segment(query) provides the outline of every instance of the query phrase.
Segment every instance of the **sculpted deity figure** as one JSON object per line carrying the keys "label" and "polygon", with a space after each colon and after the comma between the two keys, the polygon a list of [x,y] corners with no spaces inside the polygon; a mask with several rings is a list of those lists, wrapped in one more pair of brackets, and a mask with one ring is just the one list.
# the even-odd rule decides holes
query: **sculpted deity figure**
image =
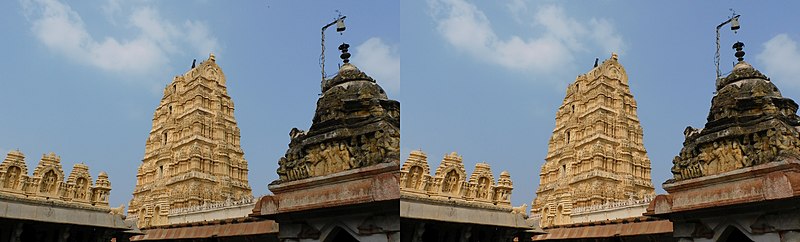
{"label": "sculpted deity figure", "polygon": [[730,150],[733,161],[732,162],[734,166],[734,169],[736,169],[744,167],[744,160],[745,158],[742,151],[738,140],[734,140],[730,141],[731,146]]}
{"label": "sculpted deity figure", "polygon": [[336,166],[336,160],[334,157],[333,150],[329,147],[324,144],[324,143],[321,143],[319,147],[320,147],[320,155],[324,162],[323,174],[329,174],[335,172]]}
{"label": "sculpted deity figure", "polygon": [[80,199],[84,199],[85,197],[85,190],[86,186],[85,181],[84,179],[78,179],[77,183],[76,194],[76,198]]}
{"label": "sculpted deity figure", "polygon": [[338,151],[339,162],[340,166],[340,170],[346,170],[352,168],[351,163],[351,155],[348,150],[345,142],[341,142],[338,146],[339,150]]}
{"label": "sculpted deity figure", "polygon": [[444,179],[442,186],[442,192],[449,193],[454,193],[457,187],[457,185],[456,184],[459,178],[457,173],[455,171],[451,171],[449,172],[448,172]]}
{"label": "sculpted deity figure", "polygon": [[360,149],[361,147],[358,142],[358,138],[357,136],[353,136],[350,141],[349,147],[348,145],[347,148],[351,156],[350,163],[350,167],[357,168],[357,167],[361,167],[361,163],[363,159],[362,151]]}
{"label": "sculpted deity figure", "polygon": [[53,191],[55,187],[56,181],[55,182],[56,177],[55,173],[51,170],[46,173],[43,178],[40,189],[40,192],[47,193],[48,193]]}
{"label": "sculpted deity figure", "polygon": [[21,170],[19,167],[15,166],[10,166],[7,171],[4,184],[4,188],[16,188],[19,181]]}
{"label": "sculpted deity figure", "polygon": [[480,181],[479,182],[478,197],[481,198],[488,198],[489,183],[487,178],[482,178],[478,180]]}
{"label": "sculpted deity figure", "polygon": [[323,175],[325,171],[325,162],[321,162],[322,158],[320,155],[320,150],[316,147],[312,147],[307,150],[305,155],[306,163],[309,167],[309,175],[315,175],[313,176]]}
{"label": "sculpted deity figure", "polygon": [[717,155],[720,166],[720,172],[729,171],[735,169],[735,161],[730,147],[726,147],[726,143],[722,143],[714,142],[715,154]]}

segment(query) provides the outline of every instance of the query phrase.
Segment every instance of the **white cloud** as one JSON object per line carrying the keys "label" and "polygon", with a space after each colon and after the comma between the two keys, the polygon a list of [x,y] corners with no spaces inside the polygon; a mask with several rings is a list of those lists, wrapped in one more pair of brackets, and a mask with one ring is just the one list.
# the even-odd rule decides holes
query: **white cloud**
{"label": "white cloud", "polygon": [[395,93],[399,91],[400,87],[400,59],[397,46],[390,46],[383,42],[380,38],[372,37],[356,47],[353,54],[352,63],[359,67],[363,71],[378,81],[387,91]]}
{"label": "white cloud", "polygon": [[[129,39],[107,36],[98,39],[87,29],[80,15],[68,5],[58,0],[22,0],[23,9],[32,26],[31,30],[37,39],[50,49],[65,56],[74,61],[96,67],[107,71],[144,74],[149,73],[168,62],[168,56],[187,51],[181,48],[188,48],[195,54],[206,54],[217,48],[217,40],[212,35],[204,23],[187,20],[184,25],[176,25],[161,17],[157,9],[147,6],[134,8],[127,20],[127,27],[137,29],[139,34]],[[100,7],[107,16],[107,21],[114,21],[113,15],[122,13],[119,1],[112,0]]]}
{"label": "white cloud", "polygon": [[795,88],[800,88],[800,60],[800,52],[798,52],[797,43],[785,33],[777,35],[763,44],[765,49],[755,57],[762,63],[762,71],[765,75],[769,76],[771,80],[789,85]]}
{"label": "white cloud", "polygon": [[107,0],[104,4],[100,6],[101,9],[108,21],[115,25],[117,24],[115,16],[119,15],[119,14],[122,10],[122,8],[120,2],[122,0]]}
{"label": "white cloud", "polygon": [[528,10],[527,5],[524,1],[525,0],[510,0],[506,5],[507,8],[514,20],[518,22],[519,23],[523,23],[524,21],[524,17]]}
{"label": "white cloud", "polygon": [[437,29],[447,42],[459,50],[466,52],[474,57],[509,69],[547,73],[554,72],[573,62],[576,53],[594,50],[608,52],[614,51],[619,52],[623,46],[622,39],[608,20],[602,19],[593,19],[584,23],[568,16],[561,7],[554,5],[548,5],[534,9],[534,14],[528,14],[529,9],[525,2],[519,1],[512,1],[506,6],[513,18],[519,22],[525,22],[524,16],[532,16],[530,27],[535,27],[543,29],[536,37],[525,37],[517,35],[502,38],[497,35],[485,14],[474,5],[463,0],[430,0],[429,5],[433,17],[437,24]]}

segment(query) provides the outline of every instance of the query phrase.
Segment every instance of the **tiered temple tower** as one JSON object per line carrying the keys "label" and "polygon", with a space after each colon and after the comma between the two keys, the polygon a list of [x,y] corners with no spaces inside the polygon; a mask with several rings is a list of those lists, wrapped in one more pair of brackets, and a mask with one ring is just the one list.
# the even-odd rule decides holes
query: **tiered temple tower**
{"label": "tiered temple tower", "polygon": [[651,179],[650,161],[642,142],[642,129],[636,111],[637,105],[629,88],[627,75],[616,54],[612,54],[611,58],[594,67],[591,71],[576,78],[575,82],[568,86],[566,96],[556,115],[556,126],[549,141],[548,152],[540,174],[540,185],[536,192],[537,196],[532,203],[532,212],[536,217],[541,216],[541,227],[571,223],[570,216],[574,208],[590,206],[629,200],[637,200],[655,195]]}
{"label": "tiered temple tower", "polygon": [[152,128],[146,143],[144,160],[137,172],[137,182],[129,208],[128,214],[138,218],[138,227],[145,227],[167,224],[170,209],[181,208],[240,199],[253,196],[248,181],[248,166],[240,146],[240,132],[233,114],[234,106],[231,97],[227,94],[225,76],[215,61],[215,57],[212,53],[208,59],[181,76],[176,76],[164,90],[164,95],[154,114]]}

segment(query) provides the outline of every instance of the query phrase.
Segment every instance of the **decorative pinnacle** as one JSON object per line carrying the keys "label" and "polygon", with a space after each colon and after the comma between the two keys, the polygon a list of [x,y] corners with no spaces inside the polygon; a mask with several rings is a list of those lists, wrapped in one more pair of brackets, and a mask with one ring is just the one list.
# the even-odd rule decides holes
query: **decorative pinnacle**
{"label": "decorative pinnacle", "polygon": [[348,53],[349,45],[350,44],[344,43],[337,48],[343,53],[340,56],[340,57],[343,61],[343,63],[349,63],[349,58],[352,56],[350,55],[352,54]]}
{"label": "decorative pinnacle", "polygon": [[740,62],[744,60],[744,58],[745,52],[743,51],[744,43],[740,42],[737,42],[731,47],[736,50],[735,54],[735,58],[736,56]]}

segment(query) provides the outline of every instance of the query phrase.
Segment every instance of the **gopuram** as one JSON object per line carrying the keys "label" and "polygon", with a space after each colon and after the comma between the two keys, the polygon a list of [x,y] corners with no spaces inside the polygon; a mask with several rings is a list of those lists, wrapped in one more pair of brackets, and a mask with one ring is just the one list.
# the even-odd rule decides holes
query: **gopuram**
{"label": "gopuram", "polygon": [[654,194],[654,188],[652,184],[650,162],[642,142],[643,133],[637,114],[637,105],[629,88],[627,75],[623,66],[619,63],[617,54],[613,53],[611,58],[604,61],[585,74],[579,75],[573,83],[568,86],[566,96],[556,115],[556,126],[548,143],[548,152],[540,173],[540,184],[536,192],[536,197],[532,202],[531,215],[534,220],[539,220],[539,225],[544,228],[560,225],[641,216]]}
{"label": "gopuram", "polygon": [[738,62],[730,74],[716,80],[716,93],[712,99],[707,122],[702,129],[687,127],[684,133],[685,139],[680,154],[673,159],[672,178],[662,185],[669,194],[657,196],[648,209],[648,215],[668,218],[674,224],[674,237],[683,241],[800,241],[800,211],[797,206],[800,202],[800,120],[797,114],[798,104],[789,98],[783,97],[778,89],[770,79],[744,60],[743,43],[738,42],[733,45]]}
{"label": "gopuram", "polygon": [[[137,221],[138,228],[143,228],[187,221],[184,219],[175,219],[176,213],[198,207],[253,199],[248,180],[248,166],[240,146],[240,132],[233,114],[234,108],[233,102],[227,93],[225,76],[216,62],[215,57],[212,53],[207,60],[192,68],[183,75],[177,76],[165,87],[163,96],[154,114],[152,128],[146,141],[144,158],[137,172],[135,189],[129,205],[128,218]],[[246,216],[246,211],[237,216]]]}
{"label": "gopuram", "polygon": [[400,106],[398,101],[389,99],[383,89],[373,79],[349,62],[348,44],[342,44],[339,48],[342,52],[343,63],[335,77],[322,80],[321,92],[312,124],[308,131],[291,129],[289,148],[284,156],[278,160],[279,167],[277,171],[279,178],[268,186],[274,195],[262,197],[253,210],[252,216],[272,219],[280,224],[279,239],[283,241],[400,241],[399,194],[399,178]]}
{"label": "gopuram", "polygon": [[446,155],[435,172],[434,176],[431,176],[426,153],[416,150],[411,152],[401,170],[400,187],[401,198],[400,207],[402,242],[465,241],[515,241],[530,241],[531,236],[542,232],[537,226],[526,224],[527,206],[511,207],[511,194],[514,187],[508,171],[501,172],[499,179],[495,180],[490,166],[486,163],[477,163],[471,175],[467,176],[462,157],[455,152]]}
{"label": "gopuram", "polygon": [[94,182],[86,164],[75,164],[68,176],[62,171],[61,158],[53,153],[44,155],[30,176],[23,153],[16,151],[10,151],[0,165],[0,241],[109,241],[113,238],[117,241],[126,241],[139,232],[134,225],[124,223],[122,207],[114,209],[109,207],[108,201],[111,185],[105,172],[100,172]]}

